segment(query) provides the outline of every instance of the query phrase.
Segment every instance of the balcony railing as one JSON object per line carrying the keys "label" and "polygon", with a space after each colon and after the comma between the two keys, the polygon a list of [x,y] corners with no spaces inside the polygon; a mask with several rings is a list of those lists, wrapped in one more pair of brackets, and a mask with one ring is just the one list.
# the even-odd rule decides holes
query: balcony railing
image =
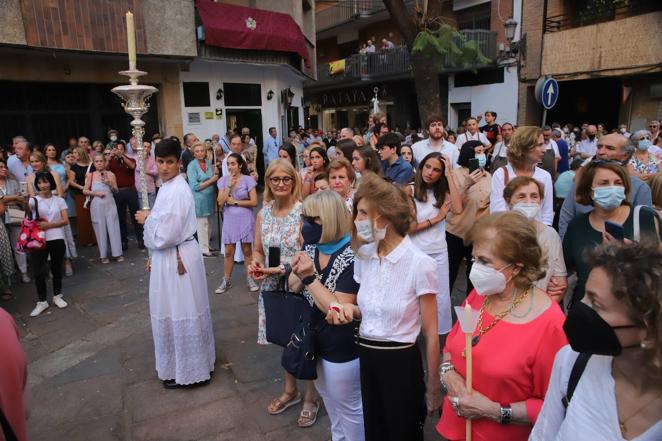
{"label": "balcony railing", "polygon": [[602,4],[598,6],[583,8],[575,12],[545,17],[544,32],[547,33],[591,25],[604,22],[616,20],[647,13],[662,10],[662,1],[658,0],[614,0],[613,3]]}
{"label": "balcony railing", "polygon": [[[363,80],[367,81],[392,76],[405,75],[411,73],[410,55],[406,47],[397,47],[390,50],[378,53],[356,54],[344,59],[344,66],[342,66],[343,60],[338,60],[333,73],[329,63],[322,63],[318,65],[318,80],[306,82],[304,86],[313,86],[346,80]],[[476,41],[483,55],[491,60],[496,60],[496,32],[485,30],[462,30],[461,32],[467,41]],[[442,70],[462,70],[465,68],[452,66],[448,63],[443,62]],[[461,46],[459,40],[457,44]]]}
{"label": "balcony railing", "polygon": [[382,0],[340,0],[335,4],[316,13],[316,27],[318,32],[346,23],[353,20],[370,16],[386,9]]}

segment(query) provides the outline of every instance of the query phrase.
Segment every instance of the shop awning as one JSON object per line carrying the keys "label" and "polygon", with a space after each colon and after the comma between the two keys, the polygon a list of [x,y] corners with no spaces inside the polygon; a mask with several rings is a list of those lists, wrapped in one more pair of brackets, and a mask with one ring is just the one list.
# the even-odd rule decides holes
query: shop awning
{"label": "shop awning", "polygon": [[310,60],[304,36],[300,28],[291,16],[286,14],[222,3],[216,3],[209,0],[196,0],[196,5],[203,25],[206,45],[235,49],[264,50],[297,53],[304,59],[306,66],[310,67]]}

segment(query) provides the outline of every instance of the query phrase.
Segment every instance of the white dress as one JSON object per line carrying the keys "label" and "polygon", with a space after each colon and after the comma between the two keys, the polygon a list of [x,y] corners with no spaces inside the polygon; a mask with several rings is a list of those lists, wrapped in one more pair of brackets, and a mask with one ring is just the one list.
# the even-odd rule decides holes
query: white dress
{"label": "white dress", "polygon": [[[566,395],[570,374],[578,354],[568,346],[562,348],[556,356],[547,392],[544,403],[528,441],[624,441],[620,429],[615,390],[615,382],[611,374],[613,356],[592,355],[589,360],[572,397],[566,413],[561,400]],[[662,439],[662,421],[659,421],[644,433],[632,439],[632,441],[658,441]]]}
{"label": "white dress", "polygon": [[[207,380],[214,369],[215,359],[215,348],[209,304],[207,280],[200,247],[193,238],[197,225],[193,195],[184,178],[180,175],[162,184],[154,206],[144,225],[144,239],[146,247],[151,250],[151,268],[149,294],[150,311],[155,348],[156,369],[160,380],[174,379],[178,384],[185,385]],[[177,244],[186,272],[183,276],[178,273],[176,250]]]}

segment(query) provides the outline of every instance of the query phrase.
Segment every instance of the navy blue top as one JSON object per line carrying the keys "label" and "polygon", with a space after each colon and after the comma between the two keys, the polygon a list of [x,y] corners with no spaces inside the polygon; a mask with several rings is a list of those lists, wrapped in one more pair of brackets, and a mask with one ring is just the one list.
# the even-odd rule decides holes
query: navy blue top
{"label": "navy blue top", "polygon": [[412,181],[413,177],[413,170],[411,165],[400,156],[391,166],[387,161],[382,161],[383,173],[384,171],[384,177],[388,178],[397,183],[402,184],[408,184]]}
{"label": "navy blue top", "polygon": [[[317,324],[317,330],[315,343],[318,356],[330,362],[337,363],[344,363],[358,358],[358,347],[354,340],[354,334],[359,322],[337,326],[328,324],[325,320],[326,314],[314,306],[314,315],[313,322]],[[357,295],[360,286],[354,279],[354,256],[352,252],[349,257],[353,261],[345,268],[339,276],[336,283],[335,292]],[[319,250],[315,250],[314,266],[321,278],[323,285],[327,280],[336,261],[350,245],[349,243],[331,256],[327,265],[322,271],[319,261]],[[348,257],[346,253],[344,258]]]}
{"label": "navy blue top", "polygon": [[561,159],[558,164],[557,169],[557,173],[562,173],[570,169],[569,164],[569,152],[568,145],[564,139],[560,139],[556,141]]}

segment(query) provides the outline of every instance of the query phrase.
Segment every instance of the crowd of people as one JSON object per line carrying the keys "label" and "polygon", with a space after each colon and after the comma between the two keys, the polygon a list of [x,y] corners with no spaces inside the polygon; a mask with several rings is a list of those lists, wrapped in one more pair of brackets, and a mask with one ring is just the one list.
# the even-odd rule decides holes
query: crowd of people
{"label": "crowd of people", "polygon": [[[20,136],[13,139],[13,155],[0,161],[0,210],[7,226],[0,224],[1,251],[0,284],[9,300],[12,275],[29,284],[28,263],[33,267],[38,299],[33,318],[48,308],[46,281],[51,270],[54,305],[63,309],[62,274],[72,275],[77,246],[98,244],[101,263],[122,259],[127,245],[127,219],[133,220],[136,245],[150,250],[150,304],[157,373],[167,389],[209,383],[216,357],[203,258],[223,253],[223,278],[216,294],[230,291],[235,261],[246,261],[246,288],[257,293],[257,343],[283,345],[283,390],[264,410],[273,416],[300,405],[297,423],[301,428],[315,425],[322,403],[330,418],[333,441],[423,440],[424,419],[442,413],[435,428],[447,440],[465,440],[468,419],[475,440],[662,440],[662,262],[660,218],[662,207],[662,137],[659,120],[631,134],[625,125],[610,131],[600,124],[525,126],[497,122],[497,113],[485,111],[483,127],[478,117],[468,119],[452,132],[439,115],[428,116],[424,136],[390,129],[386,115],[374,114],[364,135],[348,127],[339,131],[293,130],[282,140],[273,127],[260,150],[247,128],[200,142],[194,134],[161,139],[158,134],[144,144],[150,208],[140,207],[135,139],[126,143],[112,130],[106,145],[81,137],[61,152],[52,143],[35,150]],[[46,249],[31,254],[28,262],[14,247],[21,210],[33,212],[46,236]],[[452,287],[466,286],[464,305],[476,312],[477,323],[469,344],[451,309]],[[273,294],[286,288],[296,300],[297,319],[275,307]],[[222,212],[221,251],[210,247],[210,215]],[[473,353],[472,389],[467,388],[466,349]],[[312,363],[313,375],[302,374],[302,366]],[[264,165],[264,176],[258,176],[258,154]],[[288,342],[276,342],[276,333],[287,334]],[[264,182],[260,209],[258,192]]]}

